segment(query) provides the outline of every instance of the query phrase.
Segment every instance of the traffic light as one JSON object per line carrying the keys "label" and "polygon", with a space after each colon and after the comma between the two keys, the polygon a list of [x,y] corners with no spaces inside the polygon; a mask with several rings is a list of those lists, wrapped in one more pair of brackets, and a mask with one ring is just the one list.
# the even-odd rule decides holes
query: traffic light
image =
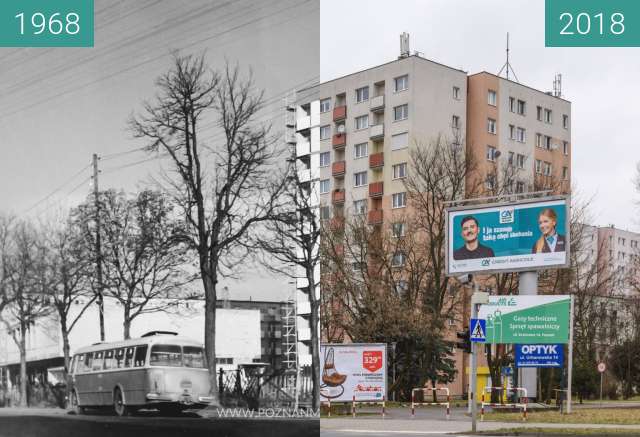
{"label": "traffic light", "polygon": [[471,353],[471,347],[470,332],[469,328],[465,328],[465,330],[456,333],[457,337],[462,341],[457,342],[456,345],[457,348],[462,350],[467,353]]}

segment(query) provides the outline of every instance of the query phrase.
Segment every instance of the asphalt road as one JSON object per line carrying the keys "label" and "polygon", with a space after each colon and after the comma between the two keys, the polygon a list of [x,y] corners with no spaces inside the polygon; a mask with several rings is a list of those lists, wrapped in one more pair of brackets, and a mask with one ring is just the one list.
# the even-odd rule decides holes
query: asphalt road
{"label": "asphalt road", "polygon": [[259,419],[204,418],[194,416],[190,417],[163,417],[151,415],[140,417],[119,417],[107,415],[87,415],[79,416],[56,413],[39,412],[33,413],[0,409],[0,437],[143,437],[147,436],[160,437],[186,436],[193,437],[205,436],[210,437],[250,437],[254,436],[275,437],[305,437],[320,436],[319,419],[281,419],[277,418]]}

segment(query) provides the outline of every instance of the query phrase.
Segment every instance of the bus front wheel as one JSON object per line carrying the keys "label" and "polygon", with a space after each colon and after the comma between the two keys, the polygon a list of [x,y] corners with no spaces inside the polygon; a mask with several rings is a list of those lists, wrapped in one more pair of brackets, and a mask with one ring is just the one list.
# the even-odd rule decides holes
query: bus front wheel
{"label": "bus front wheel", "polygon": [[129,407],[125,405],[125,402],[123,394],[120,388],[118,386],[114,392],[114,410],[117,415],[121,417],[129,415],[131,411]]}

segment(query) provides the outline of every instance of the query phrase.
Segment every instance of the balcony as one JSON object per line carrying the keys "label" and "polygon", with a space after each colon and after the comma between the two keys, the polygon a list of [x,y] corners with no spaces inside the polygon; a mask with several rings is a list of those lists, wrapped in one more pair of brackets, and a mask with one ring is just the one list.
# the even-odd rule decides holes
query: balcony
{"label": "balcony", "polygon": [[344,148],[346,144],[346,133],[339,133],[332,136],[332,145],[334,149]]}
{"label": "balcony", "polygon": [[370,126],[370,138],[373,139],[378,139],[384,137],[384,124],[379,124],[375,125]]}
{"label": "balcony", "polygon": [[381,180],[380,182],[376,182],[372,183],[369,184],[369,197],[375,198],[377,197],[381,197],[383,194],[383,183]]}
{"label": "balcony", "polygon": [[384,111],[385,102],[384,99],[384,95],[380,95],[375,97],[370,100],[370,110],[373,112],[380,112]]}
{"label": "balcony", "polygon": [[342,189],[335,189],[332,195],[332,200],[333,204],[344,204],[345,200],[345,191]]}
{"label": "balcony", "polygon": [[306,130],[310,128],[311,124],[311,116],[309,115],[303,115],[305,116],[301,116],[297,117],[296,124],[296,130],[299,131]]}
{"label": "balcony", "polygon": [[344,217],[333,217],[335,218],[331,219],[329,224],[330,230],[334,231],[338,231],[344,228],[345,222],[345,221]]}
{"label": "balcony", "polygon": [[337,161],[339,162],[334,162],[332,165],[332,176],[337,177],[344,176],[346,169],[346,162],[344,161]]}
{"label": "balcony", "polygon": [[333,113],[333,120],[334,122],[339,121],[346,119],[347,110],[346,106],[339,106],[334,108]]}
{"label": "balcony", "polygon": [[380,168],[384,166],[384,154],[385,153],[381,152],[380,153],[376,153],[369,156],[369,165],[371,169],[373,169]]}
{"label": "balcony", "polygon": [[377,225],[382,223],[383,221],[383,210],[370,210],[368,214],[368,223],[371,225]]}
{"label": "balcony", "polygon": [[301,183],[305,183],[310,182],[311,178],[311,169],[301,169],[303,170],[298,170],[298,182]]}

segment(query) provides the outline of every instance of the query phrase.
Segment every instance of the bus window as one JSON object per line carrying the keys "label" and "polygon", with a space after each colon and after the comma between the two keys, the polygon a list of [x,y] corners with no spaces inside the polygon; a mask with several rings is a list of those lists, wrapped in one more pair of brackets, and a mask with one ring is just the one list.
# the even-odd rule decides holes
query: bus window
{"label": "bus window", "polygon": [[114,350],[109,350],[104,352],[104,368],[105,370],[115,368],[114,357]]}
{"label": "bus window", "polygon": [[92,368],[93,357],[93,353],[87,353],[85,357],[85,361],[83,371],[83,373],[90,372],[91,372]]}
{"label": "bus window", "polygon": [[169,366],[182,367],[181,350],[180,346],[172,345],[157,344],[152,346],[151,351],[150,364],[156,366]]}
{"label": "bus window", "polygon": [[91,368],[92,371],[98,371],[102,369],[103,361],[103,351],[99,351],[94,353],[93,362]]}
{"label": "bus window", "polygon": [[135,347],[130,347],[126,349],[125,362],[125,366],[126,368],[133,367],[133,360]]}
{"label": "bus window", "polygon": [[82,373],[84,370],[84,360],[85,354],[80,354],[82,355],[76,355],[75,360],[75,364],[73,368],[73,373]]}
{"label": "bus window", "polygon": [[120,368],[124,367],[124,363],[125,349],[121,348],[116,350],[114,355],[115,357],[115,366],[116,368]]}
{"label": "bus window", "polygon": [[189,346],[183,346],[183,355],[184,367],[205,368],[205,362],[204,353],[203,349],[199,347]]}
{"label": "bus window", "polygon": [[136,350],[134,363],[134,367],[142,367],[145,365],[146,361],[147,349],[147,345],[143,345],[145,346],[140,346],[136,347]]}

